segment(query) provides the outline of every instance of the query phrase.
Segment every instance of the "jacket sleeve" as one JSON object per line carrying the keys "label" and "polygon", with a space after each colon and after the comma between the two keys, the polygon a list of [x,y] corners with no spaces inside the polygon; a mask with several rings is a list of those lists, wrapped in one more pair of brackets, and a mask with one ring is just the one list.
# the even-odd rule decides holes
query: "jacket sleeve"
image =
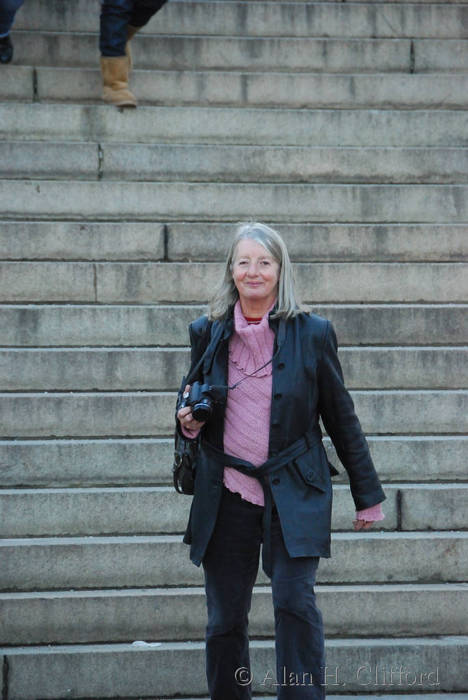
{"label": "jacket sleeve", "polygon": [[350,395],[345,386],[342,370],[338,356],[338,345],[335,332],[331,322],[327,321],[322,344],[322,350],[318,366],[319,412],[326,430],[332,441],[337,453],[349,476],[351,493],[357,510],[362,510],[380,503],[386,498],[371,458],[367,442],[354,409],[354,404]]}

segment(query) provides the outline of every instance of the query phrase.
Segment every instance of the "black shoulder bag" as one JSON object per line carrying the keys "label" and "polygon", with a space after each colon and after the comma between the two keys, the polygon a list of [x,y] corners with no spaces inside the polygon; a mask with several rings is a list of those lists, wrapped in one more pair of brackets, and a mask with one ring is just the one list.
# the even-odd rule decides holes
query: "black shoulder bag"
{"label": "black shoulder bag", "polygon": [[[175,489],[179,493],[187,495],[193,495],[194,491],[194,466],[198,454],[200,443],[200,435],[193,439],[186,438],[182,433],[176,416],[176,427],[174,441],[173,481]],[[211,345],[211,338],[212,322],[210,322],[205,332],[205,338],[210,333],[210,340],[206,345],[205,349],[200,359],[188,376],[183,378],[181,386],[178,395],[176,415],[182,394],[186,385],[190,383],[200,367]]]}

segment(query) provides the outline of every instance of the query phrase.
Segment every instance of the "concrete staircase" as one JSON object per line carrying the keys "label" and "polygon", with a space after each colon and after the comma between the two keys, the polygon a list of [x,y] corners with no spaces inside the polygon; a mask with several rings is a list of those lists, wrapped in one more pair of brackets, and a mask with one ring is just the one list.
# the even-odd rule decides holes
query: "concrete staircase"
{"label": "concrete staircase", "polygon": [[[188,363],[187,323],[203,312],[208,292],[217,281],[233,223],[253,217],[274,224],[284,235],[295,263],[301,297],[336,325],[344,371],[386,492],[385,520],[370,533],[352,532],[354,509],[345,474],[327,440],[330,457],[342,472],[335,482],[332,559],[321,561],[317,590],[327,634],[328,694],[337,697],[468,698],[467,366],[468,240],[468,4],[462,2],[325,2],[172,0],[133,42],[135,67],[131,83],[143,106],[124,113],[100,104],[97,43],[98,3],[94,0],[28,0],[18,15],[14,34],[15,64],[0,69],[0,651],[3,660],[2,700],[206,697],[203,636],[206,622],[202,572],[191,564],[181,538],[191,501],[171,489],[171,440],[175,390]],[[275,692],[261,681],[274,667],[273,621],[268,580],[260,573],[250,616],[255,697]]]}

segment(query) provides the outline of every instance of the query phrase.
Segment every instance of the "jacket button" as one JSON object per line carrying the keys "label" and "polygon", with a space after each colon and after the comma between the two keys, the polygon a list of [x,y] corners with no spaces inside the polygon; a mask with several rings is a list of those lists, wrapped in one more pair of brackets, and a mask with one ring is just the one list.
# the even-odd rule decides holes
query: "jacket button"
{"label": "jacket button", "polygon": [[309,470],[308,472],[307,470],[306,477],[308,479],[312,479],[314,475],[313,471]]}
{"label": "jacket button", "polygon": [[277,400],[282,398],[282,394],[281,393],[277,393],[275,394],[274,395],[274,399]]}
{"label": "jacket button", "polygon": [[275,477],[272,481],[273,484],[276,485],[280,483],[280,479],[277,477]]}
{"label": "jacket button", "polygon": [[284,362],[280,362],[279,364],[278,362],[277,368],[279,369],[283,369],[285,367],[285,363]]}

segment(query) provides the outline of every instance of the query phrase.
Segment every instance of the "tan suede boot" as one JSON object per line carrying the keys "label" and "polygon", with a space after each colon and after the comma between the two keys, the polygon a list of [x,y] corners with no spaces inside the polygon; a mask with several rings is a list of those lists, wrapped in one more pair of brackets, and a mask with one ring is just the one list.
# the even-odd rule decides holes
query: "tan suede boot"
{"label": "tan suede boot", "polygon": [[127,27],[127,40],[125,48],[126,55],[128,59],[129,65],[129,73],[132,69],[133,65],[131,48],[130,46],[130,42],[133,37],[140,29],[140,27],[136,27],[129,25]]}
{"label": "tan suede boot", "polygon": [[121,56],[117,57],[101,57],[101,70],[103,81],[103,100],[118,107],[137,107],[137,101],[135,97],[128,87],[128,77],[129,73],[128,60],[127,56]]}

